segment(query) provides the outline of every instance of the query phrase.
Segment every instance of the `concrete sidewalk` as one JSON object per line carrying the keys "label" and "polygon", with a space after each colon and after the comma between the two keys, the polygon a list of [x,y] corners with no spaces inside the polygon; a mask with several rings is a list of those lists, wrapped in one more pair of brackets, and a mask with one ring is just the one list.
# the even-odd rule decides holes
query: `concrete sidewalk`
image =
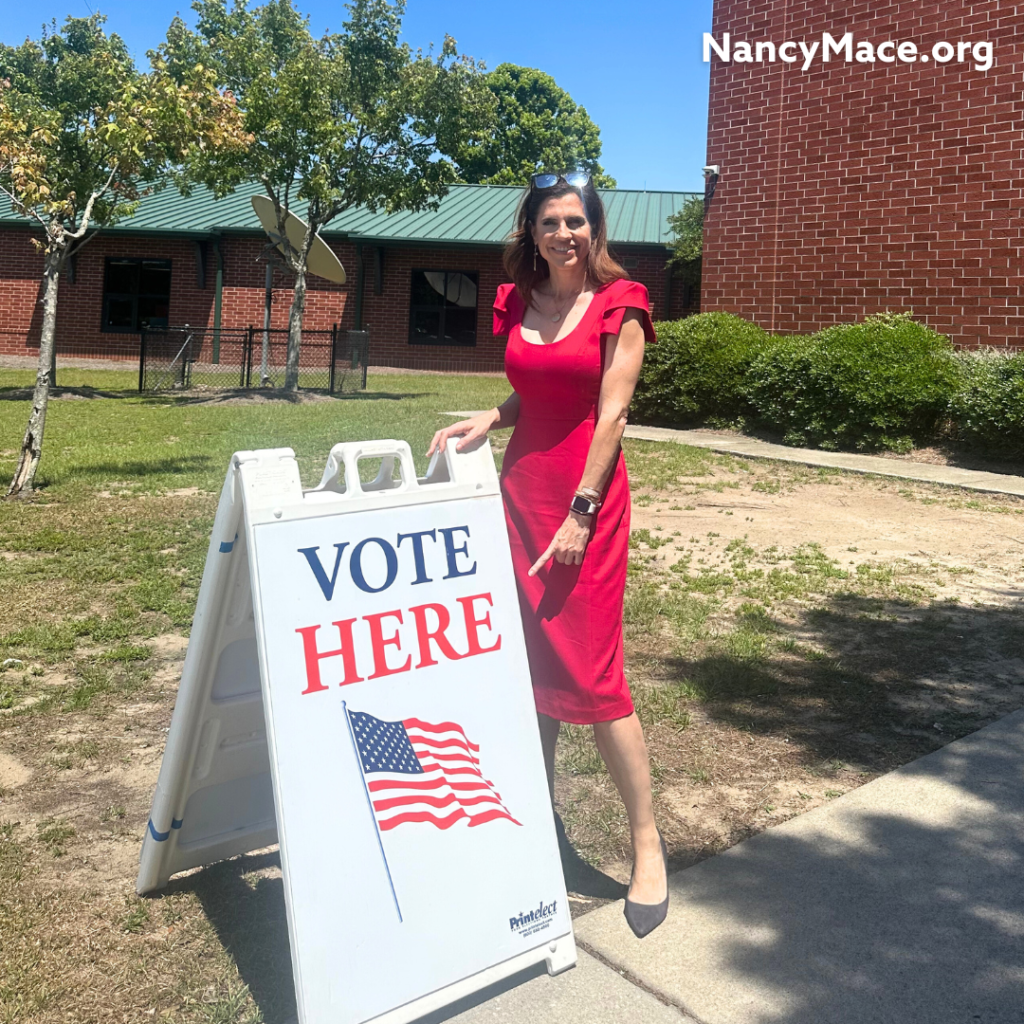
{"label": "concrete sidewalk", "polygon": [[[626,427],[625,437],[633,439],[684,444],[747,458],[766,459],[819,467],[834,468],[857,473],[880,475],[992,493],[1001,493],[1024,496],[1024,476],[969,470],[956,467],[851,453],[789,447],[738,434],[708,430],[664,428],[630,424]],[[444,414],[459,418],[477,415],[479,410],[450,411]]]}
{"label": "concrete sidewalk", "polygon": [[979,491],[1024,496],[1024,477],[963,469],[955,467],[850,453],[797,448],[767,442],[742,435],[705,430],[688,430],[630,425],[625,430],[625,437],[643,440],[680,443],[748,458],[769,459],[811,466],[835,468],[858,473],[873,474],[958,487]]}

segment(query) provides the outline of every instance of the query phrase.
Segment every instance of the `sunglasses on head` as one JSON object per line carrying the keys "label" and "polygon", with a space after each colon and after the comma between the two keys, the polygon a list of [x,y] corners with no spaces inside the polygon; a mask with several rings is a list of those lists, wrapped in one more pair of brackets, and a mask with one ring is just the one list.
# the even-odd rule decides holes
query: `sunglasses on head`
{"label": "sunglasses on head", "polygon": [[574,171],[561,174],[551,173],[536,173],[531,176],[531,189],[542,190],[553,188],[559,181],[563,181],[568,185],[575,188],[583,188],[591,181],[591,175],[585,171]]}

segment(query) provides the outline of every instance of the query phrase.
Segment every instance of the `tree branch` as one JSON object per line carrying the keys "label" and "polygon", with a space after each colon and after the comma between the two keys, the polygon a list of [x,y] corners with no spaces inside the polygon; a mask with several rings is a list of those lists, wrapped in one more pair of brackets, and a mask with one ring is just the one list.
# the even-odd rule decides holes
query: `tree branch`
{"label": "tree branch", "polygon": [[40,225],[49,238],[49,230],[47,222],[37,211],[32,208],[28,207],[18,199],[15,195],[2,185],[0,185],[0,192],[7,196],[16,210],[24,216],[28,218],[37,220]]}
{"label": "tree branch", "polygon": [[76,231],[66,236],[78,240],[84,236],[88,228],[95,202],[109,190],[118,170],[118,164],[115,162],[105,183],[101,188],[92,192],[83,212],[80,224]]}

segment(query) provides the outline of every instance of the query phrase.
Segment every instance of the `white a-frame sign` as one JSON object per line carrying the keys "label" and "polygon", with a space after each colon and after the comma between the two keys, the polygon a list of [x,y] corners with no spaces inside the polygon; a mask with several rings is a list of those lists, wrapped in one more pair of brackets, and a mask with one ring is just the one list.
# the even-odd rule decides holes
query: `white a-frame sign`
{"label": "white a-frame sign", "polygon": [[[279,842],[299,1016],[303,1024],[407,1022],[542,961],[553,974],[574,964],[576,956],[540,747],[517,598],[493,459],[488,447],[435,457],[425,478],[417,479],[408,445],[395,440],[336,445],[318,487],[304,493],[291,449],[239,452],[232,459],[218,509],[179,692],[141,858],[138,892],[159,889],[173,873]],[[381,459],[381,471],[372,483],[359,483],[359,459]]]}

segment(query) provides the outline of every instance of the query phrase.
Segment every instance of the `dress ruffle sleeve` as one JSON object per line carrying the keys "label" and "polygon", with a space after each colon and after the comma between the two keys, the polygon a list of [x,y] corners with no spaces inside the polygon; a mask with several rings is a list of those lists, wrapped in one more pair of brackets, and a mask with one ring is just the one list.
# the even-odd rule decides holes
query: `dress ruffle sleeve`
{"label": "dress ruffle sleeve", "polygon": [[620,333],[626,310],[636,309],[641,312],[645,341],[652,344],[657,340],[649,310],[650,306],[647,288],[640,283],[623,279],[610,284],[600,333],[616,335]]}
{"label": "dress ruffle sleeve", "polygon": [[521,322],[523,314],[523,307],[515,288],[514,284],[503,284],[498,287],[496,296],[493,306],[493,324],[492,333],[496,336],[505,336],[509,335],[513,327]]}

